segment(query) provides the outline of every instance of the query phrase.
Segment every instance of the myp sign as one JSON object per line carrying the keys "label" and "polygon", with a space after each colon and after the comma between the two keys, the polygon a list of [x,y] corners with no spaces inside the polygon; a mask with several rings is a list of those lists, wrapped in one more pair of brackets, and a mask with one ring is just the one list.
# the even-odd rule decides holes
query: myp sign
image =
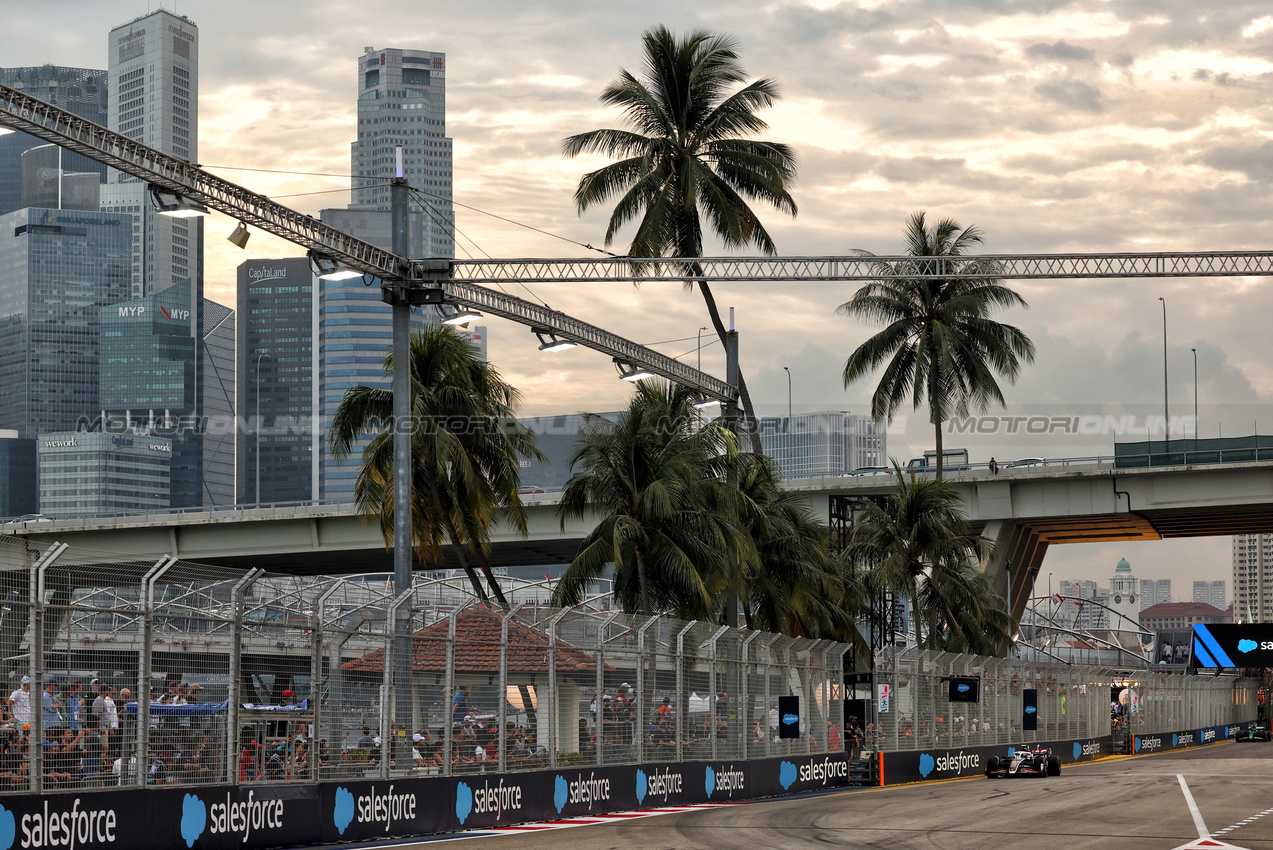
{"label": "myp sign", "polygon": [[1194,624],[1190,666],[1205,668],[1237,668],[1273,666],[1273,624]]}

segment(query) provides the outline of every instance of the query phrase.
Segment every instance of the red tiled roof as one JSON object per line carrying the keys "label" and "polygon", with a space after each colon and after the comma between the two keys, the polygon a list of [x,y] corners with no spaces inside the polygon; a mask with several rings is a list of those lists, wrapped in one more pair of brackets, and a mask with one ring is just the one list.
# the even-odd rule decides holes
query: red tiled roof
{"label": "red tiled roof", "polygon": [[[494,673],[499,671],[500,644],[502,614],[484,606],[477,606],[461,612],[456,619],[455,673]],[[547,635],[512,619],[509,624],[507,656],[507,670],[516,673],[548,673]],[[444,673],[446,668],[446,641],[449,631],[448,620],[443,620],[413,634],[412,671]],[[556,644],[556,668],[559,672],[576,671],[596,671],[596,658],[558,640]],[[377,650],[341,665],[344,670],[379,673],[384,669],[384,650]]]}
{"label": "red tiled roof", "polygon": [[1225,618],[1230,616],[1230,612],[1223,611],[1209,604],[1192,602],[1171,602],[1157,604],[1140,611],[1140,618],[1173,617],[1204,617]]}

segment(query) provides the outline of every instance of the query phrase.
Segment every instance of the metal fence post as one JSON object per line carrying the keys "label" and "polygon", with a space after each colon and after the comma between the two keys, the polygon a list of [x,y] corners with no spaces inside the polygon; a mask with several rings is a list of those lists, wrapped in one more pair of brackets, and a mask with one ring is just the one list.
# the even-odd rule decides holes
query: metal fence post
{"label": "metal fence post", "polygon": [[30,676],[32,688],[28,701],[32,732],[28,748],[29,791],[38,792],[42,789],[44,732],[43,723],[45,596],[45,576],[47,568],[69,548],[64,544],[56,544],[43,555],[32,567],[29,574],[31,605],[29,616],[32,633],[30,657]]}
{"label": "metal fence post", "polygon": [[448,618],[448,631],[446,647],[446,667],[444,676],[445,692],[443,703],[445,720],[444,729],[444,746],[443,775],[452,775],[453,751],[454,702],[455,680],[454,672],[455,664],[455,644],[458,609],[452,611]]}
{"label": "metal fence post", "polygon": [[759,636],[759,632],[753,631],[741,642],[739,662],[739,712],[741,732],[741,758],[746,760],[749,756],[749,747],[751,731],[751,717],[753,713],[753,707],[751,701],[748,671],[750,644]]}
{"label": "metal fence post", "polygon": [[238,740],[241,696],[240,691],[241,678],[244,611],[246,591],[265,573],[261,568],[253,568],[238,581],[232,589],[231,598],[233,616],[229,668],[227,708],[226,765],[229,784],[239,784],[240,774],[236,768],[239,760]]}
{"label": "metal fence post", "polygon": [[683,761],[684,729],[685,715],[688,711],[688,700],[685,694],[684,671],[685,664],[684,643],[684,636],[696,625],[696,621],[690,621],[676,636],[676,709],[675,713],[676,761]]}
{"label": "metal fence post", "polygon": [[[139,651],[139,662],[135,740],[135,785],[146,785],[149,760],[150,674],[152,662],[152,648],[154,640],[155,602],[155,586],[159,578],[177,562],[171,556],[165,556],[152,566],[143,579],[144,590],[142,624],[142,639]],[[121,746],[121,777],[123,772],[122,765],[127,764],[126,754]]]}
{"label": "metal fence post", "polygon": [[[646,656],[645,641],[646,631],[660,619],[655,615],[649,618],[637,631],[637,651],[638,655],[637,678],[637,727],[635,731],[636,745],[635,755],[638,763],[644,760],[645,744],[645,731],[649,723],[649,719],[652,715],[652,709],[647,711],[647,692],[645,671],[646,665]],[[654,659],[655,677],[657,684],[657,658]]]}
{"label": "metal fence post", "polygon": [[[597,712],[595,733],[596,737],[595,757],[598,766],[604,766],[603,734],[604,728],[604,715],[603,696],[605,688],[604,681],[604,650],[607,632],[610,625],[620,614],[616,611],[603,621],[598,630],[596,653],[596,698]],[[581,741],[580,749],[582,752],[583,746]]]}
{"label": "metal fence post", "polygon": [[559,691],[556,678],[556,647],[557,627],[560,621],[569,613],[569,609],[563,609],[550,619],[548,627],[548,646],[547,650],[549,706],[549,769],[556,769],[558,744],[560,738],[559,721]]}
{"label": "metal fence post", "polygon": [[[390,616],[390,640],[387,645],[394,655],[393,665],[385,664],[386,699],[381,706],[382,723],[380,760],[382,778],[389,779],[390,765],[398,757],[403,756],[410,763],[410,740],[401,734],[401,725],[406,719],[398,716],[400,704],[411,705],[409,700],[413,678],[413,641],[410,634],[410,611],[407,612],[405,628],[401,629],[403,607],[410,602],[414,594],[414,588],[409,586],[392,601]],[[398,680],[398,673],[406,674],[407,678],[405,682]],[[405,651],[406,659],[398,658]]]}
{"label": "metal fence post", "polygon": [[311,778],[321,778],[320,761],[320,746],[323,717],[323,707],[322,691],[324,666],[323,657],[325,638],[326,602],[342,585],[342,579],[333,579],[327,588],[318,598],[313,611],[312,630],[313,652],[311,658],[311,680],[310,697],[312,716],[312,725],[309,738]]}
{"label": "metal fence post", "polygon": [[507,768],[507,709],[503,706],[507,704],[508,682],[507,657],[508,648],[509,624],[512,617],[523,607],[525,603],[516,605],[501,618],[501,631],[499,653],[499,688],[500,694],[498,701],[500,707],[498,718],[499,739],[498,748],[498,769],[502,774]]}
{"label": "metal fence post", "polygon": [[717,651],[717,642],[721,635],[728,631],[730,627],[726,625],[720,627],[709,639],[709,657],[710,661],[709,682],[708,711],[705,721],[705,728],[710,729],[710,741],[711,755],[714,760],[718,758],[718,736],[715,726],[717,718],[717,690],[716,681],[718,656]]}

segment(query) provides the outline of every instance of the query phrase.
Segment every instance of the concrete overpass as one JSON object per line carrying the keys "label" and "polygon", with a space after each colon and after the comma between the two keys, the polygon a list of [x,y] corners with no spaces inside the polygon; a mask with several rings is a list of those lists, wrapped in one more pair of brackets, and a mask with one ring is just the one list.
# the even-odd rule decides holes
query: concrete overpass
{"label": "concrete overpass", "polygon": [[[948,477],[965,496],[965,507],[975,528],[1002,547],[1009,569],[996,568],[995,579],[1017,608],[1024,606],[1049,545],[1273,532],[1273,461],[1116,470],[1110,458],[1095,458],[1049,462],[1048,466],[1004,470],[997,476],[982,468],[952,472]],[[358,517],[351,506],[307,505],[186,512],[80,520],[57,520],[0,525],[0,533],[108,552],[159,557],[164,554],[195,562],[304,575],[392,571],[392,563],[376,528]],[[568,563],[595,520],[573,521],[563,531],[556,516],[557,494],[528,496],[530,533],[525,539],[502,527],[492,534],[492,565],[503,566]],[[817,516],[829,517],[853,496],[883,496],[891,489],[891,476],[796,479],[787,486],[800,493]],[[459,566],[450,557],[441,567]]]}

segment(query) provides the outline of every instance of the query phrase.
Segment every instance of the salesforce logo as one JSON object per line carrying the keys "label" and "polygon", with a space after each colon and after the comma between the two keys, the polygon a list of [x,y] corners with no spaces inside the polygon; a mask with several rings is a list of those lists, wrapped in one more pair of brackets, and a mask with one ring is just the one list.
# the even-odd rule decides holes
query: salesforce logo
{"label": "salesforce logo", "polygon": [[206,806],[202,800],[193,794],[184,794],[182,809],[182,816],[180,824],[181,834],[188,847],[192,847],[205,830],[207,817]]}
{"label": "salesforce logo", "polygon": [[354,817],[355,811],[355,803],[353,794],[343,786],[336,789],[333,813],[334,824],[339,834],[342,836]]}
{"label": "salesforce logo", "polygon": [[921,777],[926,778],[931,774],[935,766],[935,759],[930,753],[922,753],[919,758],[919,770]]}
{"label": "salesforce logo", "polygon": [[558,813],[561,813],[568,799],[569,785],[565,779],[559,774],[555,777],[554,800],[554,805]]}
{"label": "salesforce logo", "polygon": [[1073,745],[1073,757],[1076,761],[1082,756],[1082,752],[1083,748],[1081,743],[1076,741]]}
{"label": "salesforce logo", "polygon": [[784,790],[788,790],[793,785],[797,778],[798,772],[796,767],[793,763],[783,760],[780,765],[779,776],[779,783]]}
{"label": "salesforce logo", "polygon": [[472,810],[473,800],[472,790],[468,784],[464,782],[460,782],[457,786],[455,809],[456,815],[461,825],[464,825]]}
{"label": "salesforce logo", "polygon": [[1037,707],[1032,705],[1025,708],[1025,713],[1028,715],[1034,715],[1037,711]]}
{"label": "salesforce logo", "polygon": [[643,770],[638,769],[636,773],[636,794],[638,805],[642,805],[647,793],[648,783],[647,776]]}
{"label": "salesforce logo", "polygon": [[709,764],[705,771],[705,787],[706,795],[709,799],[716,788],[716,775],[714,770]]}
{"label": "salesforce logo", "polygon": [[957,692],[962,693],[968,693],[971,689],[969,684],[965,683],[961,683],[956,686]]}
{"label": "salesforce logo", "polygon": [[1248,639],[1240,639],[1237,647],[1240,652],[1245,654],[1258,648],[1259,644],[1256,641]]}
{"label": "salesforce logo", "polygon": [[0,805],[0,850],[8,850],[12,847],[16,837],[16,823],[14,814],[2,805]]}

